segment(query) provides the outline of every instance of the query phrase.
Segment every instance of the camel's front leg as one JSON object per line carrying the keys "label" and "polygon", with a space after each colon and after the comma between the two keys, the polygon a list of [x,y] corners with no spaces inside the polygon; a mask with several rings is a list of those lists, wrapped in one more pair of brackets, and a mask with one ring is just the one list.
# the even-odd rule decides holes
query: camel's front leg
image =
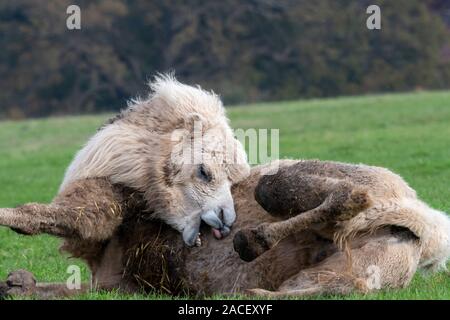
{"label": "camel's front leg", "polygon": [[45,233],[62,237],[79,237],[85,240],[102,241],[110,238],[123,219],[124,206],[134,205],[138,201],[133,200],[134,192],[128,195],[104,179],[88,179],[78,181],[69,186],[60,194],[56,197],[52,204],[28,204],[12,209],[0,209],[0,225],[7,226],[20,233],[30,235]]}
{"label": "camel's front leg", "polygon": [[[293,217],[283,221],[272,223],[265,223],[255,228],[239,230],[236,234],[234,240],[234,247],[244,261],[252,261],[260,255],[274,246],[283,239],[289,236],[312,227],[315,224],[348,219],[370,206],[371,201],[367,191],[356,186],[347,181],[333,181],[329,193],[321,204],[315,208],[304,212],[299,212]],[[317,176],[317,192],[320,192],[320,186],[323,190],[324,178]],[[299,205],[292,201],[289,207],[295,208]],[[306,195],[296,194],[299,199]],[[308,180],[311,184],[313,177],[308,177]],[[293,212],[285,214],[292,216]],[[283,199],[278,199],[278,201],[283,201]],[[289,191],[295,193],[295,190]]]}
{"label": "camel's front leg", "polygon": [[123,219],[119,210],[116,215],[111,214],[110,208],[101,207],[97,208],[94,204],[86,204],[82,206],[73,205],[43,204],[32,203],[23,205],[13,209],[0,209],[0,225],[9,227],[18,233],[28,235],[35,235],[45,233],[60,237],[78,237],[87,240],[100,241],[108,239]]}
{"label": "camel's front leg", "polygon": [[55,205],[35,204],[28,204],[15,208],[4,208],[0,209],[0,225],[9,227],[19,233],[29,235],[35,235],[41,233],[47,233],[58,236],[70,236],[68,228],[66,228],[60,223],[58,224],[57,217],[59,213],[64,210]]}

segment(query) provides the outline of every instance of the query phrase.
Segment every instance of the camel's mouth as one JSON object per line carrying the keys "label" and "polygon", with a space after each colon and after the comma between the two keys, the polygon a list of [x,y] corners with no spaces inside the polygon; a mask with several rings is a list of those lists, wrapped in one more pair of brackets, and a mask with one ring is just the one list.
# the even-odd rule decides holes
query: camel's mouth
{"label": "camel's mouth", "polygon": [[214,237],[219,240],[227,236],[230,232],[230,228],[226,226],[224,226],[220,229],[215,228],[211,228]]}
{"label": "camel's mouth", "polygon": [[222,239],[222,235],[219,229],[212,228],[212,232],[215,238],[219,240]]}
{"label": "camel's mouth", "polygon": [[219,214],[215,211],[213,210],[209,210],[201,215],[201,219],[208,225],[211,227],[212,232],[213,236],[217,239],[221,239],[227,236],[230,232],[230,230],[231,226],[227,225],[224,221],[225,220],[223,215],[222,210],[218,210]]}

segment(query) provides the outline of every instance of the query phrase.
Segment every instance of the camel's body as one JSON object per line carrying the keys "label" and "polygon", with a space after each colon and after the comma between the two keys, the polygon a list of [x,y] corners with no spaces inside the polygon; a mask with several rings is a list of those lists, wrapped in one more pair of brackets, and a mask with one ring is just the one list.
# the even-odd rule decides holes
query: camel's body
{"label": "camel's body", "polygon": [[[0,224],[29,235],[45,233],[65,238],[64,250],[87,261],[91,270],[94,288],[116,288],[131,291],[153,288],[170,293],[187,292],[197,294],[230,293],[259,288],[249,292],[268,295],[301,295],[319,293],[344,293],[354,290],[365,291],[379,287],[399,287],[407,284],[418,267],[437,268],[445,263],[450,254],[450,221],[444,214],[430,208],[416,198],[415,192],[399,177],[384,169],[372,167],[313,161],[282,161],[278,173],[262,176],[261,172],[273,171],[277,164],[255,169],[247,180],[249,169],[242,145],[235,139],[218,96],[210,92],[181,84],[170,76],[160,76],[151,83],[152,91],[147,99],[133,103],[117,117],[101,128],[78,153],[67,171],[59,193],[51,204],[27,204],[16,208],[0,209]],[[45,295],[72,294],[64,285],[35,285],[29,272],[12,273],[0,292]],[[202,239],[198,237],[201,220],[212,226],[215,237],[221,238],[229,233],[238,211],[238,218],[230,236],[217,242],[204,226]],[[181,233],[185,244],[190,246],[204,244],[198,248],[187,248],[175,230]],[[375,284],[367,285],[367,277]]]}
{"label": "camel's body", "polygon": [[[428,207],[417,199],[414,191],[399,177],[384,169],[327,162],[307,161],[286,161],[281,163],[280,171],[273,176],[260,177],[260,168],[254,168],[249,178],[232,187],[238,218],[229,237],[219,241],[214,239],[205,226],[202,232],[202,247],[188,249],[174,230],[160,223],[141,220],[142,198],[126,188],[111,185],[104,179],[82,180],[72,187],[79,192],[60,195],[55,201],[69,201],[72,206],[84,204],[88,195],[101,204],[98,210],[108,210],[112,204],[119,205],[124,218],[122,223],[108,241],[86,241],[70,231],[70,225],[65,228],[66,250],[87,261],[93,273],[93,282],[96,288],[119,288],[123,290],[155,289],[165,293],[222,294],[245,292],[272,296],[285,295],[306,295],[322,293],[343,294],[355,291],[367,292],[374,289],[406,286],[418,267],[434,268],[445,263],[449,255],[449,220],[445,215]],[[276,232],[284,233],[279,242],[269,243],[272,248],[251,262],[243,262],[233,248],[245,245],[236,241],[236,232],[251,229],[262,224],[266,228],[260,229],[274,239]],[[11,293],[34,293],[45,295],[76,293],[58,285],[26,285],[27,274],[11,274],[10,281],[17,286],[7,289]],[[255,189],[261,204],[270,209],[272,204],[258,194],[263,186],[264,194],[274,195],[274,201],[284,200],[278,207],[295,208],[296,212],[273,211],[278,217],[268,214],[254,199]],[[286,231],[286,224],[299,226],[298,221],[312,219],[312,223],[297,232]],[[313,218],[324,214],[335,219],[318,221]],[[340,244],[346,243],[346,252],[339,249],[333,238]],[[361,195],[369,200],[357,207]]]}

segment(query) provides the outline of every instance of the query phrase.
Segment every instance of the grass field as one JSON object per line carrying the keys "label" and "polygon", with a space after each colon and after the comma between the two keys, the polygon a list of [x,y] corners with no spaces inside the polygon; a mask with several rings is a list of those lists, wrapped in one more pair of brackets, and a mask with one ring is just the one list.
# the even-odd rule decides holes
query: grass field
{"label": "grass field", "polygon": [[[408,94],[382,95],[263,104],[233,107],[228,110],[234,128],[280,128],[280,147],[281,157],[300,158],[312,158],[370,164],[387,167],[400,174],[418,191],[419,196],[435,208],[450,212],[450,92],[420,92]],[[105,120],[109,115],[56,118],[18,122],[0,122],[0,207],[11,207],[27,202],[49,202],[55,194],[61,181],[64,171],[74,154]],[[59,240],[47,236],[29,237],[18,235],[4,228],[0,228],[0,279],[4,279],[9,271],[23,268],[31,271],[42,281],[63,281],[67,278],[66,269],[69,264],[77,264],[82,267],[84,280],[88,280],[88,273],[82,262],[61,256],[58,251]],[[450,299],[450,275],[444,272],[436,275],[416,275],[411,285],[407,289],[386,291],[364,296],[353,295],[345,299]],[[110,299],[161,298],[165,297],[126,296],[113,293],[94,293],[78,297],[84,299]]]}

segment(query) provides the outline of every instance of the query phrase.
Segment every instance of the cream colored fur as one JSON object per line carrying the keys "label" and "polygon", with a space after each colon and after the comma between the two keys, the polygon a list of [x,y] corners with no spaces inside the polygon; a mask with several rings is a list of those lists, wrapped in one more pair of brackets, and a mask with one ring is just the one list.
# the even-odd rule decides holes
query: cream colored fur
{"label": "cream colored fur", "polygon": [[435,271],[446,268],[446,263],[450,257],[450,218],[446,213],[433,209],[416,197],[415,193],[410,193],[409,196],[405,196],[388,198],[374,198],[375,202],[372,207],[360,213],[355,217],[348,221],[342,223],[342,228],[336,235],[337,240],[341,242],[350,238],[361,232],[373,233],[377,230],[384,226],[393,225],[404,227],[412,231],[419,239],[421,254],[420,253],[419,267],[425,269]]}
{"label": "cream colored fur", "polygon": [[[249,174],[249,167],[246,161],[246,155],[241,145],[234,137],[225,114],[225,110],[218,96],[200,88],[182,84],[171,76],[164,75],[156,77],[154,82],[150,83],[151,93],[147,99],[134,101],[113,121],[98,131],[78,153],[66,172],[64,179],[60,188],[60,193],[73,182],[81,179],[107,177],[113,183],[127,186],[144,193],[150,210],[158,217],[180,231],[184,231],[187,226],[199,224],[200,215],[209,210],[224,211],[234,215],[234,206],[230,191],[231,184],[239,181]],[[204,164],[213,177],[213,181],[206,185],[194,177],[200,163]],[[200,156],[200,162],[189,163],[186,158],[178,155],[181,151],[194,152],[196,157]],[[191,141],[199,135],[201,139],[201,147],[197,150],[191,148]],[[200,132],[195,132],[198,126]]]}

